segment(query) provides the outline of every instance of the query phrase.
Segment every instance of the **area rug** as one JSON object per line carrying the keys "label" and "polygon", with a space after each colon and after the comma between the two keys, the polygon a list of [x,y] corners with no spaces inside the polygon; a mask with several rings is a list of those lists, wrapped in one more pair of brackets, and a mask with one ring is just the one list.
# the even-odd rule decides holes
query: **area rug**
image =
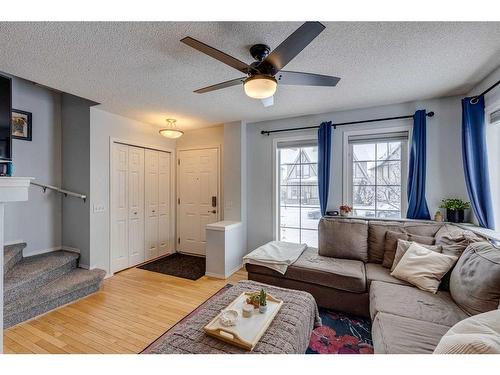
{"label": "area rug", "polygon": [[[305,354],[373,354],[373,345],[371,335],[371,324],[369,319],[352,316],[330,310],[319,308],[320,316],[322,320],[322,326],[315,328],[312,333],[308,349]],[[194,310],[173,326],[152,343],[140,353],[148,353],[148,349],[161,339],[172,329],[183,321],[196,314],[199,309],[211,299],[226,292],[233,285],[227,284]]]}
{"label": "area rug", "polygon": [[205,258],[177,253],[168,256],[151,262],[138,267],[138,268],[150,271],[156,272],[173,276],[192,280],[196,280],[205,275]]}
{"label": "area rug", "polygon": [[314,329],[311,338],[306,354],[373,354],[373,345],[371,337],[371,324],[369,319],[357,317],[320,308],[320,316],[322,320],[322,326]]}

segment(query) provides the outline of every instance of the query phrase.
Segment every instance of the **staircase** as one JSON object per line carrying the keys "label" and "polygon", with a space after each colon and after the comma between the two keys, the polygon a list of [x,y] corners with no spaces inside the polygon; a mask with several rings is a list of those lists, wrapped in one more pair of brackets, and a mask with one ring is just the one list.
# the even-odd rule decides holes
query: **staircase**
{"label": "staircase", "polygon": [[26,246],[25,242],[4,247],[4,329],[86,296],[99,290],[106,272],[98,269],[88,270],[77,268],[79,255],[78,253],[63,251],[56,251],[44,254],[23,258],[22,251]]}

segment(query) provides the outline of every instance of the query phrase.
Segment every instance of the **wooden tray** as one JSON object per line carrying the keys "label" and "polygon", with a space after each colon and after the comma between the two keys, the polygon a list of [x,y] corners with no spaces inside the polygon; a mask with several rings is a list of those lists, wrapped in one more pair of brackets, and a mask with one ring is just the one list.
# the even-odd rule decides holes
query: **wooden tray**
{"label": "wooden tray", "polygon": [[275,298],[268,294],[267,297],[267,311],[264,313],[260,313],[257,308],[253,313],[251,317],[245,318],[242,314],[242,307],[246,302],[246,298],[252,292],[244,292],[226,307],[226,310],[236,310],[238,313],[238,319],[235,326],[226,327],[221,324],[219,318],[222,313],[222,311],[209,323],[204,327],[204,331],[211,336],[249,351],[253,349],[267,329],[283,304],[283,301]]}

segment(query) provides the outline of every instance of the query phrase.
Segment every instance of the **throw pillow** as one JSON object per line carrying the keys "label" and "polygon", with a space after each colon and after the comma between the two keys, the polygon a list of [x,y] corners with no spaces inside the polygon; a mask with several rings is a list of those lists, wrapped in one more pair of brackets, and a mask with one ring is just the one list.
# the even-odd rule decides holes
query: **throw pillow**
{"label": "throw pillow", "polygon": [[500,249],[487,242],[477,242],[469,245],[458,261],[451,275],[450,282],[450,292],[453,299],[464,311],[471,315],[477,314],[496,309],[500,301]]}
{"label": "throw pillow", "polygon": [[459,257],[471,243],[485,241],[483,239],[471,231],[460,228],[449,224],[445,224],[436,234],[436,244],[443,246],[443,254],[456,256]]}
{"label": "throw pillow", "polygon": [[417,235],[412,234],[404,232],[387,231],[385,237],[385,247],[382,265],[387,268],[391,268],[392,264],[393,264],[398,240],[402,240],[414,242],[427,245],[433,245],[435,241],[433,237],[429,237]]}
{"label": "throw pillow", "polygon": [[437,292],[441,279],[457,260],[456,257],[441,254],[428,249],[416,243],[412,243],[395,268],[391,275],[397,278],[408,282],[420,289],[426,291],[433,293]]}
{"label": "throw pillow", "polygon": [[484,313],[470,317],[459,322],[449,329],[449,330],[441,339],[434,351],[434,354],[500,354],[500,310],[494,310],[489,312]]}
{"label": "throw pillow", "polygon": [[[395,268],[412,243],[413,242],[402,240],[398,240],[397,243],[397,247],[393,263],[391,266],[391,270],[392,272]],[[441,253],[441,246],[418,244],[432,251],[434,251],[438,253]]]}

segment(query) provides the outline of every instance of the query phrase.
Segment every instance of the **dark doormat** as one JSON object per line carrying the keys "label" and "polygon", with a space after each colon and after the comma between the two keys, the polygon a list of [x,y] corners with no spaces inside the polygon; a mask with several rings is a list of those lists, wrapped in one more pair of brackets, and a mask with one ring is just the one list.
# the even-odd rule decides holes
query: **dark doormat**
{"label": "dark doormat", "polygon": [[196,280],[205,275],[205,258],[177,253],[165,257],[143,265],[138,267],[138,268],[146,270],[165,274],[178,277],[192,280]]}

